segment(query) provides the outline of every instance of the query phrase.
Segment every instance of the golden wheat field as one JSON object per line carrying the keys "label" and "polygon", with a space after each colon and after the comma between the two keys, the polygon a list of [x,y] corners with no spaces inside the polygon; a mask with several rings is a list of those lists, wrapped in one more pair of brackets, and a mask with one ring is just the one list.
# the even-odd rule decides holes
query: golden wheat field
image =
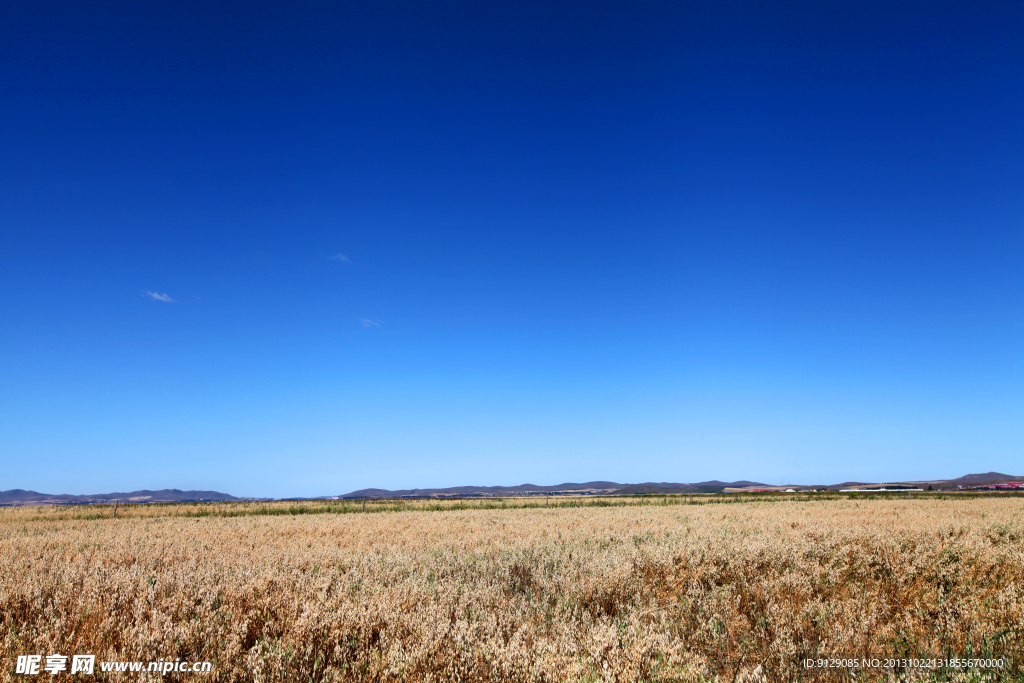
{"label": "golden wheat field", "polygon": [[[27,653],[94,653],[98,660],[184,660],[213,662],[210,674],[100,673],[74,680],[310,681],[680,681],[1023,680],[1024,638],[1024,498],[917,500],[796,500],[719,505],[705,504],[391,511],[372,514],[255,514],[233,516],[126,515],[116,519],[46,518],[46,510],[0,510],[0,651],[5,679],[32,680],[14,674],[13,659]],[[1003,658],[1003,669],[861,668],[806,668],[804,660],[866,658]]]}

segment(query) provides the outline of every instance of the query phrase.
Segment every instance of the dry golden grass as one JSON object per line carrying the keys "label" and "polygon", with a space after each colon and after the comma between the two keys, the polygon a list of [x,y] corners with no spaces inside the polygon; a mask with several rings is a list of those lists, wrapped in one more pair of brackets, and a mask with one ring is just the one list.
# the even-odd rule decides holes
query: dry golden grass
{"label": "dry golden grass", "polygon": [[[805,670],[799,662],[816,656],[1006,656],[1006,664],[995,680],[1022,680],[1024,641],[1024,498],[966,500],[833,500],[704,505],[394,511],[380,514],[325,514],[32,520],[44,510],[5,510],[0,516],[0,677],[13,677],[12,657],[21,653],[94,653],[99,660],[213,660],[215,670],[200,680],[311,681],[850,681],[848,670]],[[857,680],[947,680],[946,672],[912,671],[900,678],[878,670],[859,674]],[[948,680],[978,680],[970,675],[949,675]]]}
{"label": "dry golden grass", "polygon": [[[230,517],[271,515],[334,514],[416,511],[437,511],[539,508],[609,507],[730,503],[769,499],[777,501],[798,499],[807,500],[810,495],[770,494],[766,496],[693,494],[689,495],[642,496],[600,496],[596,495],[497,497],[463,498],[438,498],[319,500],[118,504],[116,517],[120,519],[167,517]],[[34,505],[0,508],[0,523],[20,521],[97,520],[111,518],[114,506],[110,504],[89,504],[85,505]],[[845,498],[845,494],[813,494],[818,499]]]}

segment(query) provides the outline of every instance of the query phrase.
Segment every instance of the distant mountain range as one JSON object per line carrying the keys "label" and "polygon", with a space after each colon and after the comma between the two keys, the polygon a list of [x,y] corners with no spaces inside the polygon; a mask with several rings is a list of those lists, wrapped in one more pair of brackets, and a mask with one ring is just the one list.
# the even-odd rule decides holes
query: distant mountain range
{"label": "distant mountain range", "polygon": [[[567,483],[551,486],[525,484],[517,486],[464,486],[444,488],[393,490],[373,488],[363,489],[340,495],[289,500],[461,497],[552,496],[567,495],[628,495],[653,494],[719,493],[726,489],[737,489],[769,486],[762,483],[744,480],[731,482],[713,480],[694,483],[652,482],[636,484],[623,484],[607,481],[594,481],[582,483]],[[151,490],[89,495],[49,494],[18,489],[0,492],[0,506],[67,504],[79,505],[113,503],[116,499],[122,503],[206,502],[252,500],[214,491],[182,491],[177,489]],[[969,474],[952,480],[939,480],[884,482],[892,485],[906,486],[910,485],[937,490],[954,490],[1007,482],[1024,482],[1024,477],[989,472],[978,474]],[[795,490],[835,490],[883,484],[883,482],[844,482],[830,485],[786,485]]]}
{"label": "distant mountain range", "polygon": [[[713,480],[693,483],[652,482],[636,484],[622,484],[606,481],[597,481],[582,483],[568,483],[552,486],[539,486],[528,484],[510,487],[492,486],[468,486],[426,489],[390,490],[372,488],[359,490],[337,496],[325,496],[320,498],[341,498],[345,499],[376,498],[480,497],[558,495],[614,495],[719,493],[728,488],[733,489],[768,486],[762,483],[744,480],[732,482]],[[956,479],[907,482],[887,482],[894,484],[915,484],[939,490],[953,490],[959,487],[978,486],[990,483],[1024,480],[1024,478],[993,472],[981,474],[970,474]],[[824,485],[790,485],[785,488],[829,490],[870,485],[872,482],[845,482],[840,484]]]}
{"label": "distant mountain range", "polygon": [[390,490],[372,488],[354,491],[334,498],[355,499],[366,498],[418,498],[441,497],[488,497],[511,496],[612,494],[677,493],[719,492],[726,487],[759,485],[755,482],[742,481],[731,483],[716,481],[695,483],[659,483],[623,484],[606,481],[595,481],[583,483],[566,483],[550,486],[540,486],[529,484],[505,487],[501,486],[468,486],[426,489]]}
{"label": "distant mountain range", "polygon": [[111,503],[117,500],[123,503],[151,503],[229,501],[243,500],[230,495],[214,491],[183,491],[176,489],[167,489],[156,491],[145,490],[130,492],[118,492],[106,494],[80,495],[58,494],[48,494],[18,489],[0,492],[0,505],[96,504]]}

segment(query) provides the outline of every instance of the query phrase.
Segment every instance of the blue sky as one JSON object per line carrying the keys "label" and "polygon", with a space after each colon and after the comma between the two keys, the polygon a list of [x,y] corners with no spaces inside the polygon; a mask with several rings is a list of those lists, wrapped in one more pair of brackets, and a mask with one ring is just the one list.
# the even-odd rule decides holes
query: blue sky
{"label": "blue sky", "polygon": [[772,483],[948,477],[990,469],[1024,475],[1024,7],[1017,3],[142,3],[67,5],[29,2],[5,4],[0,43],[0,487],[75,494],[176,486],[259,496],[323,496],[357,489],[607,480],[627,482],[752,479]]}

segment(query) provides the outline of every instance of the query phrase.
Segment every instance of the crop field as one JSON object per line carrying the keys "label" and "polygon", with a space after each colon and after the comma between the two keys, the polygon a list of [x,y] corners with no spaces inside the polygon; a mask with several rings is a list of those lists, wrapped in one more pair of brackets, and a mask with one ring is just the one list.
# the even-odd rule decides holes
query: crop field
{"label": "crop field", "polygon": [[[298,506],[241,504],[124,507],[113,520],[109,510],[26,508],[0,511],[0,680],[54,680],[15,674],[14,659],[23,654],[92,653],[98,661],[210,661],[210,673],[103,673],[55,677],[70,680],[291,681],[857,681],[1024,680],[1024,499],[1007,497],[894,499],[833,497],[712,504],[715,499],[641,499],[635,504],[463,504],[356,504]],[[1001,667],[966,667],[959,660],[1001,661]],[[848,667],[851,659],[878,663]]]}

